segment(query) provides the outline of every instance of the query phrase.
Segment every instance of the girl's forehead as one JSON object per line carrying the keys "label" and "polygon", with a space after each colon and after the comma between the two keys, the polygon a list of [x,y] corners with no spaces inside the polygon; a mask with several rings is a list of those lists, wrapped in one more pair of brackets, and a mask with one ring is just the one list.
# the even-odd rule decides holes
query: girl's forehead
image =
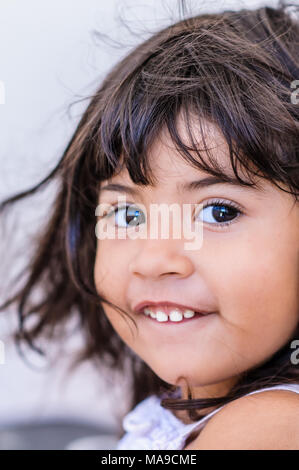
{"label": "girl's forehead", "polygon": [[[137,186],[146,192],[165,187],[171,188],[175,191],[178,183],[202,179],[213,176],[213,173],[201,169],[182,156],[172,139],[168,129],[164,126],[147,150],[146,157],[153,181],[153,184]],[[199,157],[196,151],[191,148],[195,145],[200,155],[200,160],[206,163],[208,168],[216,166],[223,176],[223,180],[231,180],[233,185],[242,189],[246,187],[240,183],[233,169],[228,144],[220,128],[207,119],[192,118],[187,124],[180,113],[177,117],[177,126],[181,140],[191,147],[189,151],[195,161],[199,161]],[[244,181],[250,184],[254,182],[257,196],[263,199],[273,192],[279,192],[281,196],[287,195],[281,191],[261,174],[250,159],[246,159],[246,168],[242,163],[242,159],[235,161],[238,176]],[[115,171],[112,176],[101,183],[101,187],[108,183],[119,183],[132,187],[136,186],[130,176],[125,160],[122,155]]]}
{"label": "girl's forehead", "polygon": [[[215,176],[212,172],[204,171],[192,165],[174,150],[168,150],[164,152],[161,150],[151,155],[150,166],[153,178],[152,184],[144,185],[136,184],[131,178],[128,170],[125,166],[119,171],[114,174],[109,178],[101,182],[101,188],[108,184],[121,184],[133,186],[138,185],[138,187],[156,189],[154,188],[172,187],[179,192],[179,188],[187,190],[189,182],[203,180],[207,183],[201,187],[206,187],[214,182],[230,183],[235,186],[241,186],[237,179],[231,166],[230,159],[223,153],[217,156],[217,160],[223,176]],[[239,171],[243,180],[249,181],[248,177],[245,172]]]}
{"label": "girl's forehead", "polygon": [[[146,156],[147,162],[156,185],[163,184],[171,179],[177,179],[190,176],[204,177],[212,174],[198,168],[185,159],[177,149],[167,129],[163,128],[146,152]],[[233,177],[234,174],[229,156],[229,147],[222,133],[218,130],[216,126],[207,122],[202,123],[203,129],[199,130],[199,123],[197,126],[195,121],[192,126],[193,128],[192,133],[193,143],[191,143],[190,138],[185,125],[180,117],[178,118],[180,135],[181,140],[188,145],[194,145],[194,139],[195,137],[196,147],[200,153],[201,159],[208,163],[208,157],[212,156],[218,167],[222,169],[223,173]],[[125,159],[121,157],[117,168],[112,176],[105,181],[123,180],[128,182],[132,181],[125,163]],[[195,150],[189,150],[195,160],[199,160]],[[209,149],[207,154],[206,146]],[[202,136],[204,132],[204,141]]]}

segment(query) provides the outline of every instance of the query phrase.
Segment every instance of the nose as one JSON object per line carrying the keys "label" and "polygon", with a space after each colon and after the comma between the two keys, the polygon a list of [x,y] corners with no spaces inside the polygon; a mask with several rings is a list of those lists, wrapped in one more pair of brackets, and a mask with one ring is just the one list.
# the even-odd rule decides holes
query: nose
{"label": "nose", "polygon": [[129,273],[144,278],[156,279],[163,278],[170,275],[174,275],[177,277],[184,278],[190,276],[194,271],[194,266],[192,261],[187,254],[180,250],[175,242],[168,240],[148,240],[135,255],[133,260],[129,264]]}

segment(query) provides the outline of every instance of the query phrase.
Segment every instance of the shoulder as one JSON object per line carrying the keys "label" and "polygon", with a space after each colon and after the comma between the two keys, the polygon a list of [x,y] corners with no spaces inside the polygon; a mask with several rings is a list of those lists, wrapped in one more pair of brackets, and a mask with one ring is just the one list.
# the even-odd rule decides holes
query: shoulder
{"label": "shoulder", "polygon": [[227,404],[209,420],[199,435],[192,444],[193,448],[198,450],[211,449],[229,449],[233,450],[242,449],[266,450],[270,449],[283,450],[299,450],[299,422],[298,418],[299,404],[299,394],[287,390],[277,389],[264,391],[241,397]]}

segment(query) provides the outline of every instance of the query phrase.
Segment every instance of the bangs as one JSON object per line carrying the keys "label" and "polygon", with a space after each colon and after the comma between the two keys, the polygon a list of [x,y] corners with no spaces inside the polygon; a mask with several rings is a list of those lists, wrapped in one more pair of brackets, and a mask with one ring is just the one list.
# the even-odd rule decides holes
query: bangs
{"label": "bangs", "polygon": [[[111,95],[105,104],[95,136],[96,144],[94,154],[97,180],[102,181],[110,178],[126,167],[134,184],[155,185],[153,170],[148,164],[150,148],[163,131],[167,130],[176,149],[185,161],[199,170],[224,179],[228,176],[218,163],[206,142],[206,123],[214,125],[226,141],[232,170],[240,185],[256,186],[254,175],[267,179],[284,191],[276,182],[283,182],[293,193],[298,191],[298,110],[290,101],[290,91],[287,85],[286,73],[282,79],[275,57],[271,58],[262,48],[254,48],[251,41],[235,36],[233,32],[227,37],[223,33],[217,36],[212,28],[197,30],[193,23],[187,31],[178,27],[163,40],[163,34],[148,58],[145,45],[139,55],[137,50],[127,58],[127,71],[119,86],[111,89]],[[183,121],[187,137],[183,140],[179,127],[179,116]],[[132,61],[135,65],[134,69],[130,67]]]}
{"label": "bangs", "polygon": [[[134,116],[121,128],[127,130],[123,132],[119,131],[115,141],[103,136],[102,142],[106,158],[100,158],[97,162],[99,172],[98,176],[100,180],[108,179],[120,173],[123,169],[127,170],[133,183],[143,185],[156,185],[157,181],[154,175],[154,170],[149,163],[149,157],[152,146],[167,131],[176,150],[187,163],[194,168],[220,178],[228,182],[232,179],[229,173],[224,171],[214,153],[216,145],[208,145],[207,140],[210,125],[217,126],[217,131],[221,133],[227,143],[232,169],[238,182],[245,186],[257,186],[257,182],[251,176],[258,174],[252,166],[252,161],[249,156],[244,154],[242,150],[242,142],[236,142],[226,128],[222,129],[217,122],[211,121],[211,115],[202,113],[202,108],[192,110],[191,103],[182,98],[181,102],[172,104],[168,101],[167,105],[165,104],[163,113],[158,113],[156,109],[151,115],[156,113],[155,124],[148,118],[141,125],[139,120],[134,121]],[[246,173],[246,178],[241,178],[243,174]]]}

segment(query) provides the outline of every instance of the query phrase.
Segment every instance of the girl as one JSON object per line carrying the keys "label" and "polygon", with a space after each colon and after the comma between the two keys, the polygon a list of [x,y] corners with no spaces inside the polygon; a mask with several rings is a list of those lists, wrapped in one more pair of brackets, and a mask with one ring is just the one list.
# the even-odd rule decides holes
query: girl
{"label": "girl", "polygon": [[[162,30],[140,45],[112,69],[93,97],[59,163],[49,175],[36,186],[2,202],[2,213],[14,202],[34,193],[53,179],[59,183],[59,189],[49,222],[42,230],[23,286],[1,306],[3,311],[8,305],[17,304],[20,328],[14,335],[18,343],[24,341],[43,354],[33,343],[36,338],[45,336],[52,341],[58,326],[64,325],[72,310],[80,317],[80,325],[86,335],[86,344],[73,365],[91,358],[108,368],[130,375],[132,396],[131,405],[122,423],[117,449],[299,449],[299,381],[298,358],[299,321],[299,212],[298,199],[299,177],[299,108],[297,96],[299,73],[298,44],[299,38],[298,7],[281,2],[275,8],[266,7],[253,10],[225,11],[220,14],[205,14],[185,19]],[[153,204],[199,205],[200,210],[192,212],[192,228],[197,222],[202,230],[202,242],[199,248],[187,251],[184,238],[134,237],[146,225],[148,213]],[[104,238],[95,227],[114,229],[118,236]],[[39,302],[33,301],[33,291],[40,286],[44,295]],[[25,322],[33,314],[36,324],[29,329]],[[127,204],[117,204],[123,197],[128,197]],[[109,211],[96,211],[105,205]]]}

